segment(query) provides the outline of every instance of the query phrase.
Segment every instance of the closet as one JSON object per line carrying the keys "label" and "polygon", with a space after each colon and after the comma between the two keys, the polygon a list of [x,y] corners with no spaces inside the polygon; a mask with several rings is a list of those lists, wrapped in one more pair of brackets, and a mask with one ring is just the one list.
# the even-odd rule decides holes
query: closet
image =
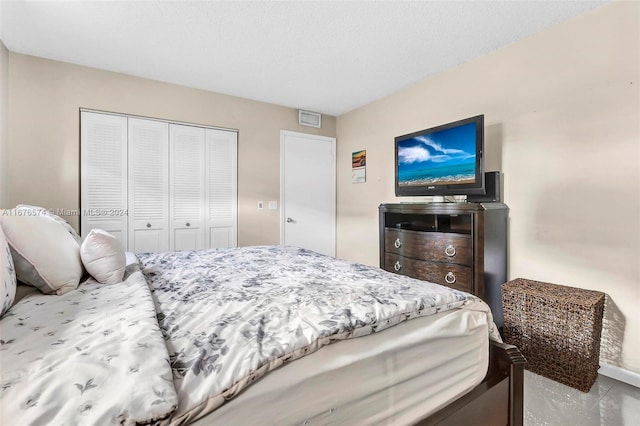
{"label": "closet", "polygon": [[237,246],[237,133],[233,131],[137,117],[82,110],[81,116],[81,233],[84,237],[91,229],[98,228],[106,230],[116,236],[126,250],[136,252],[152,252],[229,247]]}

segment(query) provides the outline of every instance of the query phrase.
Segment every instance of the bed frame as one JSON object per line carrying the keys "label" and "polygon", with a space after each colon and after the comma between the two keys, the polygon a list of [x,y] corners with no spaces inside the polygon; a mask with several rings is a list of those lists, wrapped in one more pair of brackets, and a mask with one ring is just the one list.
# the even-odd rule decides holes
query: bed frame
{"label": "bed frame", "polygon": [[506,426],[523,426],[523,396],[524,368],[526,360],[515,346],[491,341],[489,369],[483,381],[470,392],[437,412],[417,423],[418,426],[443,425],[466,425],[470,424],[491,426],[495,425]]}

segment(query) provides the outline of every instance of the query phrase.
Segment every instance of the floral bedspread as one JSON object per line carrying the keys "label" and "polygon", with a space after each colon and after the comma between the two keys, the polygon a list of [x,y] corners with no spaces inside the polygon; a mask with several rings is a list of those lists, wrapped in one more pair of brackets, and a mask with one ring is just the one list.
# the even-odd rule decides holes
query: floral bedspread
{"label": "floral bedspread", "polygon": [[0,321],[0,425],[99,425],[148,423],[168,417],[177,405],[177,397],[173,383],[168,353],[156,319],[156,312],[149,288],[137,265],[128,266],[124,282],[112,285],[106,285],[91,281],[62,296],[31,293],[10,309]]}
{"label": "floral bedspread", "polygon": [[172,414],[172,422],[186,422],[218,407],[261,376],[289,361],[302,357],[333,341],[365,335],[381,330],[408,319],[457,308],[478,300],[474,296],[433,284],[386,272],[381,269],[334,259],[303,249],[275,246],[141,254],[137,255],[143,272],[152,290],[160,325],[169,353],[175,387],[179,396],[178,410]]}

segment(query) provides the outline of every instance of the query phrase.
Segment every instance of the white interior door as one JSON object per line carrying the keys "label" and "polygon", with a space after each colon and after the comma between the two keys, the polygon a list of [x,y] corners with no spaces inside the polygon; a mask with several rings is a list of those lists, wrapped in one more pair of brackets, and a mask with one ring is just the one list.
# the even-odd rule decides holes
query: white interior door
{"label": "white interior door", "polygon": [[159,121],[134,118],[129,118],[128,122],[129,202],[129,250],[137,253],[144,252],[163,252],[169,250],[168,189],[168,123]]}
{"label": "white interior door", "polygon": [[237,132],[215,129],[206,129],[205,160],[206,199],[205,244],[206,248],[225,248],[237,246]]}
{"label": "white interior door", "polygon": [[122,116],[81,111],[81,234],[85,238],[91,230],[95,228],[106,230],[117,238],[126,250],[128,246],[127,219],[127,118]]}
{"label": "white interior door", "polygon": [[200,127],[170,124],[169,154],[170,162],[169,196],[170,204],[170,244],[171,250],[192,250],[204,248],[204,229],[203,212],[205,196],[205,129]]}
{"label": "white interior door", "polygon": [[337,139],[288,131],[281,131],[281,244],[306,248],[330,256],[335,256],[336,202],[335,183],[336,167],[335,152]]}

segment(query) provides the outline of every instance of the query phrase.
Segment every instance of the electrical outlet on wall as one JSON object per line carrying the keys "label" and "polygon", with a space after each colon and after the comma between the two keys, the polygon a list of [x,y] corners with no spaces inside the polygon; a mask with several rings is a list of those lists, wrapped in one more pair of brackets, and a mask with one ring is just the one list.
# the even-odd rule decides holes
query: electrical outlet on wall
{"label": "electrical outlet on wall", "polygon": [[263,210],[264,206],[264,205],[263,201],[258,201],[257,206],[258,210]]}

